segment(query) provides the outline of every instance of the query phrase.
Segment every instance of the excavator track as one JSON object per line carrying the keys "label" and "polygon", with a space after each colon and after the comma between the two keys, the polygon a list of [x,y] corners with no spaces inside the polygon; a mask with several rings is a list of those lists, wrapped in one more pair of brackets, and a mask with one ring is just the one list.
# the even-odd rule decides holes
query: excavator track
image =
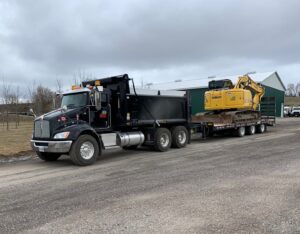
{"label": "excavator track", "polygon": [[219,113],[213,112],[207,112],[203,114],[198,114],[192,117],[192,122],[196,123],[199,122],[210,122],[216,124],[235,124],[256,121],[260,119],[260,113],[259,111],[245,110],[238,110],[236,111],[224,111]]}

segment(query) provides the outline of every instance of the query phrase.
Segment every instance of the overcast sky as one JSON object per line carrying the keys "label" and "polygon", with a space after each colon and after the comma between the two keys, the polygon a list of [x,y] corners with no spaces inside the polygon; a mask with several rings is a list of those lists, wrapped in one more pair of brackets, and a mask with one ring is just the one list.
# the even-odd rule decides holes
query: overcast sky
{"label": "overcast sky", "polygon": [[64,86],[72,84],[74,74],[81,72],[94,77],[102,77],[126,73],[135,79],[137,84],[155,82],[204,78],[214,75],[219,76],[241,74],[251,71],[262,72],[277,71],[285,84],[292,82],[300,82],[300,0],[187,0],[183,1],[155,0],[124,0],[120,1],[82,0],[56,0],[40,1],[32,0],[0,0],[0,78],[21,85],[27,85],[35,81],[49,87],[55,87],[56,79],[61,79]]}

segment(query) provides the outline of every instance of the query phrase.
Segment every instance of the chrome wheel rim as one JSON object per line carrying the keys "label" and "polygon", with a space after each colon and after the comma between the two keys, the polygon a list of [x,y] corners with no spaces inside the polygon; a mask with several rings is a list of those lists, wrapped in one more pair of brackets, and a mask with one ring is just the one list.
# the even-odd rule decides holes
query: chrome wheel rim
{"label": "chrome wheel rim", "polygon": [[250,129],[251,134],[254,134],[255,132],[255,126],[251,126]]}
{"label": "chrome wheel rim", "polygon": [[245,135],[245,128],[244,127],[240,127],[239,132],[240,130],[240,135],[243,136]]}
{"label": "chrome wheel rim", "polygon": [[265,125],[263,124],[259,126],[261,127],[260,128],[261,132],[264,132],[265,130]]}
{"label": "chrome wheel rim", "polygon": [[162,134],[160,138],[160,143],[163,148],[166,148],[169,144],[170,140],[168,134]]}
{"label": "chrome wheel rim", "polygon": [[178,132],[178,142],[181,144],[185,144],[187,138],[186,135],[185,131],[182,131]]}
{"label": "chrome wheel rim", "polygon": [[83,143],[80,148],[80,154],[83,159],[88,160],[92,158],[94,154],[95,151],[94,146],[91,142],[87,141]]}

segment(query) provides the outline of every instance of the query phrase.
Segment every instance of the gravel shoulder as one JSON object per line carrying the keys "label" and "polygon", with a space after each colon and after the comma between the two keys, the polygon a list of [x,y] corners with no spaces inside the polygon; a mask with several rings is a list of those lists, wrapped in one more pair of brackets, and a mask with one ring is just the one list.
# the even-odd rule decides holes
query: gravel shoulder
{"label": "gravel shoulder", "polygon": [[0,164],[0,233],[160,233],[184,233],[188,232],[203,233],[300,233],[300,225],[300,119],[281,119],[275,128],[270,128],[266,134],[258,134],[241,138],[228,137],[203,140],[195,140],[187,148],[160,153],[145,150],[129,151],[115,150],[108,152],[94,165],[87,167],[74,167],[67,157],[53,163],[45,163],[35,158],[30,160]]}

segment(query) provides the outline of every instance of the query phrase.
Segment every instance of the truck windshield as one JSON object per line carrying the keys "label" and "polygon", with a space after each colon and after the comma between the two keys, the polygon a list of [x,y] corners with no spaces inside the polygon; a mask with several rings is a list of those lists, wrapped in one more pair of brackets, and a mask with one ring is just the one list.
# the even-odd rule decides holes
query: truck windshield
{"label": "truck windshield", "polygon": [[88,93],[84,92],[85,93],[68,94],[63,96],[61,104],[61,108],[62,107],[66,106],[68,109],[71,109],[87,105]]}

